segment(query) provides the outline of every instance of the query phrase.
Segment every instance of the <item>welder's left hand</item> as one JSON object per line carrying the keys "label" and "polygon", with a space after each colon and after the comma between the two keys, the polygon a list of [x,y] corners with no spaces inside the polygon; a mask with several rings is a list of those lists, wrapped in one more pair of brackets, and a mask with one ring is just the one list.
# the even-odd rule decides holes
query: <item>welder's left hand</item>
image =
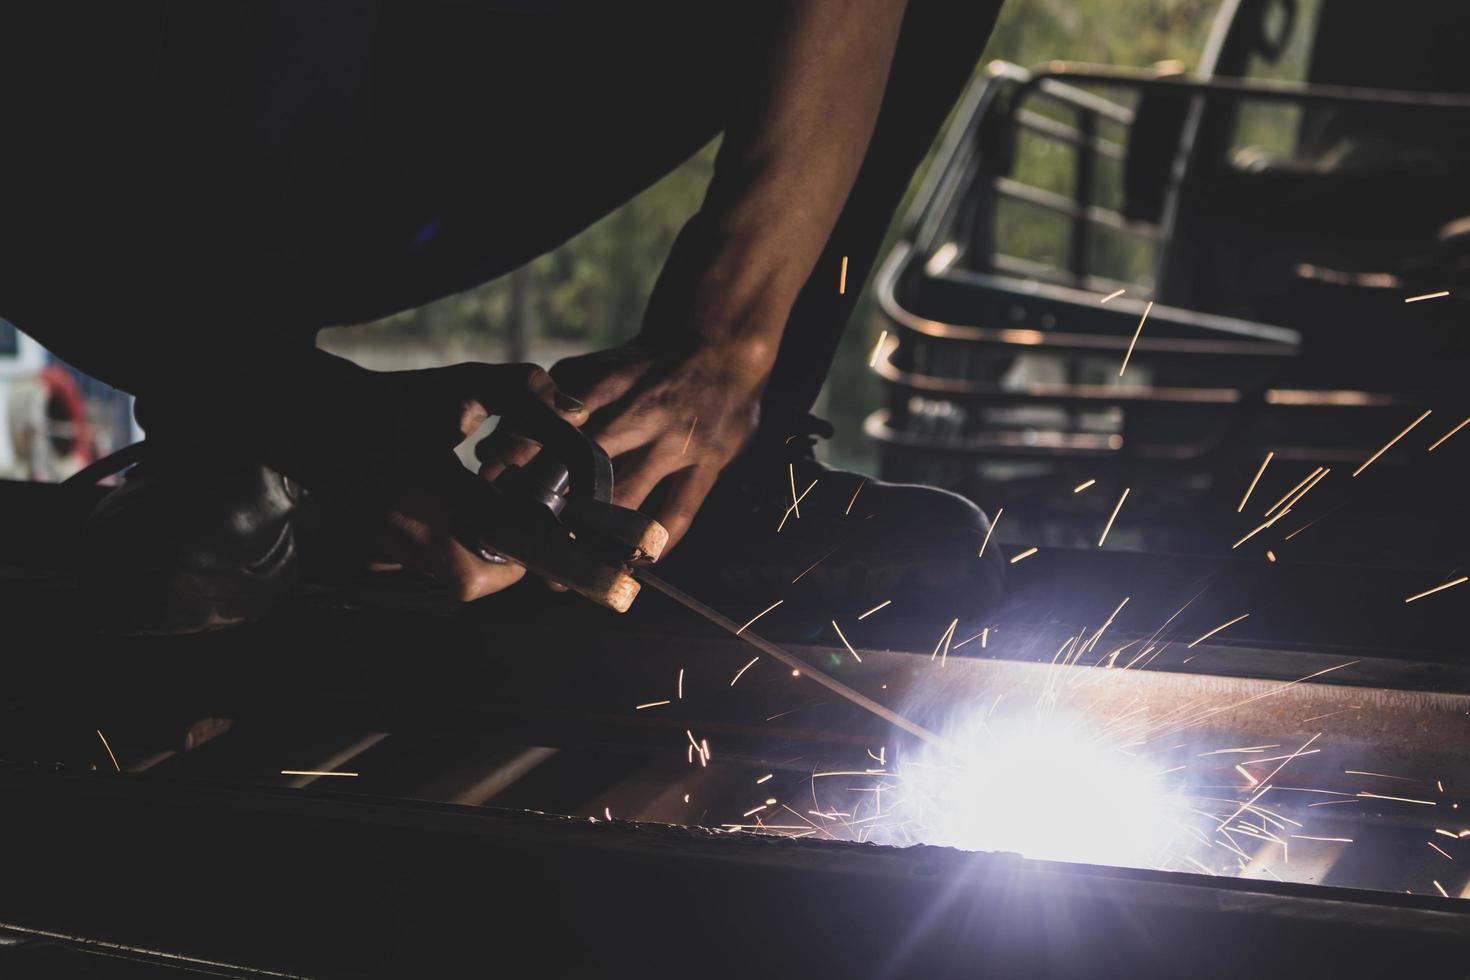
{"label": "welder's left hand", "polygon": [[[637,341],[626,345],[562,360],[550,372],[561,390],[579,399],[589,411],[583,427],[615,461],[614,503],[643,511],[669,530],[665,553],[682,538],[724,468],[746,447],[755,431],[761,394],[770,370],[769,359],[753,351],[752,344],[737,350],[718,344],[680,351],[661,344]],[[498,442],[486,453],[482,476],[492,479],[509,463],[524,463],[536,448],[499,432],[490,437]],[[644,507],[657,489],[656,506]]]}

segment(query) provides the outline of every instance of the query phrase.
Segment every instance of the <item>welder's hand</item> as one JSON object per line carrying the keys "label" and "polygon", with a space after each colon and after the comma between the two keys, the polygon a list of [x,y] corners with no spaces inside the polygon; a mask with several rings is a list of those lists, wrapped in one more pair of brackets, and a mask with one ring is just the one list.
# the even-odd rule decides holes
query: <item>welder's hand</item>
{"label": "welder's hand", "polygon": [[[665,553],[679,541],[725,466],[746,446],[755,430],[761,391],[770,368],[725,347],[710,346],[694,351],[674,352],[651,344],[636,343],[566,359],[551,368],[558,387],[582,400],[588,413],[583,429],[614,459],[614,504],[639,509],[662,524],[670,534]],[[507,463],[523,463],[535,453],[535,446],[498,432],[481,474],[493,479]],[[644,507],[656,489],[656,506]]]}
{"label": "welder's hand", "polygon": [[525,575],[522,565],[489,563],[454,537],[457,519],[448,502],[456,498],[445,482],[464,472],[452,451],[491,416],[517,417],[544,431],[584,423],[589,413],[580,402],[561,393],[545,371],[533,365],[499,365],[468,363],[443,368],[378,375],[375,383],[384,402],[371,412],[391,434],[369,458],[348,460],[345,478],[327,483],[327,500],[339,517],[345,515],[353,533],[378,567],[401,565],[432,575],[462,600],[469,601],[508,587]]}

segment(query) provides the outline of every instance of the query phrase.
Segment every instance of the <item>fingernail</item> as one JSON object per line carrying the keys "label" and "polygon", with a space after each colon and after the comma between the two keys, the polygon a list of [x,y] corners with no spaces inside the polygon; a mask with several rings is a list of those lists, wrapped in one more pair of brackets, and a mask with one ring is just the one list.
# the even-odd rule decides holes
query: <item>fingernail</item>
{"label": "fingernail", "polygon": [[567,412],[578,412],[585,411],[585,404],[581,401],[561,391],[557,391],[554,396],[554,400],[557,408],[562,411]]}

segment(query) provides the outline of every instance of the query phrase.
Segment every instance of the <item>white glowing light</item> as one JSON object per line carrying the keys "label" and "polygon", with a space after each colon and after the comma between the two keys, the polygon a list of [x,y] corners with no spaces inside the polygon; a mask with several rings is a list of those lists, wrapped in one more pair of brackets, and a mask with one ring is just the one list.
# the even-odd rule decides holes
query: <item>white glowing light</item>
{"label": "white glowing light", "polygon": [[1159,867],[1178,853],[1192,815],[1185,793],[1172,787],[1158,762],[1126,753],[1084,718],[1038,710],[1017,718],[986,718],[983,711],[944,733],[945,746],[923,745],[896,764],[897,785],[885,795],[884,808],[891,831],[876,833],[872,839],[890,843],[931,843],[971,850],[1014,852],[1029,858],[1135,867]]}

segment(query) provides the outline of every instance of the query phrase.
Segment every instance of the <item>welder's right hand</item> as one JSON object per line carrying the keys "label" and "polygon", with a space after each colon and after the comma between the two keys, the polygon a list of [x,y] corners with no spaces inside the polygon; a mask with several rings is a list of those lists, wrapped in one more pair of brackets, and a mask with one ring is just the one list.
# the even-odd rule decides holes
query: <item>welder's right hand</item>
{"label": "welder's right hand", "polygon": [[455,447],[493,416],[519,418],[521,427],[551,433],[583,423],[588,413],[579,401],[560,392],[548,374],[538,366],[467,363],[440,368],[377,374],[370,381],[378,401],[370,411],[381,439],[371,447],[353,440],[336,454],[339,463],[326,473],[321,493],[336,524],[363,547],[369,563],[377,567],[405,566],[429,574],[464,602],[507,588],[525,575],[525,569],[516,563],[490,563],[455,536],[468,517],[454,512],[454,501],[464,499],[445,483],[461,477],[473,479],[454,454]]}

